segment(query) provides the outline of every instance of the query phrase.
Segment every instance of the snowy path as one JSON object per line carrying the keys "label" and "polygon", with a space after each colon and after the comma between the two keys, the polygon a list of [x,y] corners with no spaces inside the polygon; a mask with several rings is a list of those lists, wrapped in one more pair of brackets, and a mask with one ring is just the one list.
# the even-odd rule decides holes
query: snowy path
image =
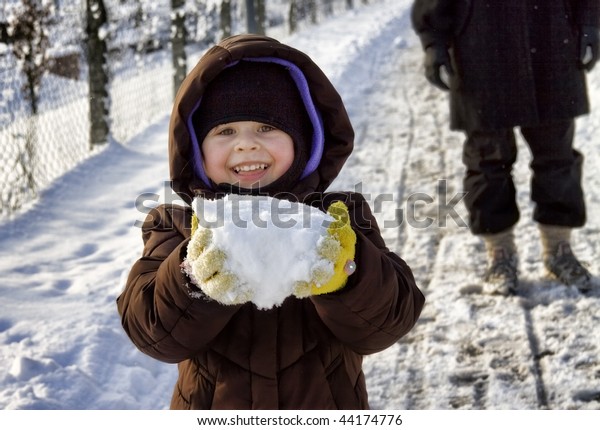
{"label": "snowy path", "polygon": [[[379,409],[600,409],[600,291],[585,296],[563,286],[543,281],[536,227],[530,220],[528,150],[521,144],[516,174],[522,218],[517,228],[524,292],[513,299],[479,295],[478,280],[483,271],[482,245],[465,228],[466,213],[459,200],[462,186],[461,135],[448,131],[446,96],[428,85],[421,72],[422,52],[409,24],[410,0],[382,0],[284,40],[310,54],[340,89],[356,129],[356,150],[332,188],[361,191],[368,195],[387,243],[409,263],[428,301],[416,328],[398,344],[364,360],[372,408]],[[25,215],[0,226],[0,409],[166,409],[176,374],[175,366],[160,363],[137,352],[122,331],[114,302],[129,268],[141,250],[140,231],[132,225],[145,217],[133,202],[146,192],[145,208],[155,193],[171,199],[162,182],[168,178],[166,155],[167,117],[124,146],[114,145],[58,180]],[[600,179],[596,173],[600,166],[600,67],[590,77],[590,93],[597,110],[580,121],[577,145],[586,154],[585,177],[589,216],[588,225],[575,234],[575,250],[595,274],[600,272]]]}

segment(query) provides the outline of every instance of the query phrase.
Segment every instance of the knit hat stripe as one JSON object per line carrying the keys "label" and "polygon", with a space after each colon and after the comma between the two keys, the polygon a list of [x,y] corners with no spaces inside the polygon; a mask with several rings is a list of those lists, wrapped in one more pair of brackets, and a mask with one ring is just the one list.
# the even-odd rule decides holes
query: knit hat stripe
{"label": "knit hat stripe", "polygon": [[192,118],[194,113],[200,105],[202,98],[200,98],[192,110],[186,121],[188,132],[190,136],[192,144],[192,161],[193,169],[197,177],[202,180],[202,182],[210,187],[211,182],[207,176],[203,166],[202,154],[200,148],[201,142],[199,142],[194,128]]}

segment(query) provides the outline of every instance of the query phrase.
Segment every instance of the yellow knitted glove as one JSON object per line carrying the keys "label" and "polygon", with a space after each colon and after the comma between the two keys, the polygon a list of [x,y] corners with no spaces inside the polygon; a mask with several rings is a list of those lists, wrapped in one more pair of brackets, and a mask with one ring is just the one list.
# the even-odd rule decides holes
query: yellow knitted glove
{"label": "yellow knitted glove", "polygon": [[192,236],[187,248],[187,256],[183,264],[183,268],[194,284],[209,297],[223,304],[229,305],[246,303],[251,300],[251,293],[242,286],[235,274],[224,270],[224,265],[228,255],[212,243],[213,233],[209,228],[199,228],[195,213],[192,219]]}
{"label": "yellow knitted glove", "polygon": [[296,284],[294,295],[298,297],[306,297],[310,295],[316,295],[325,294],[339,290],[345,286],[348,276],[355,272],[356,266],[354,262],[356,239],[356,235],[351,226],[347,207],[342,201],[338,201],[329,206],[327,213],[335,219],[327,228],[327,234],[320,242],[318,246],[318,254],[324,259],[333,263],[333,274],[330,266],[324,267],[316,267],[312,273],[312,279],[311,283],[301,282]]}

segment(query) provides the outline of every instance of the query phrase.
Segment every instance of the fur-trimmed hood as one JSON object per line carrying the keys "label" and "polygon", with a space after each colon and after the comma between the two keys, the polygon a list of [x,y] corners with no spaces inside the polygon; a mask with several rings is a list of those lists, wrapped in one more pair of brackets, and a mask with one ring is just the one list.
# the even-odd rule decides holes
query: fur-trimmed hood
{"label": "fur-trimmed hood", "polygon": [[296,49],[265,36],[253,35],[237,35],[225,39],[205,53],[198,63],[185,79],[177,92],[171,117],[169,133],[169,155],[171,186],[187,204],[196,196],[213,197],[217,192],[202,174],[202,170],[199,166],[199,144],[196,140],[191,121],[191,116],[198,107],[203,93],[208,84],[223,70],[241,60],[264,61],[276,62],[287,66],[305,97],[310,117],[316,130],[311,155],[308,162],[312,167],[289,192],[300,200],[305,196],[313,192],[323,192],[337,176],[353,148],[354,132],[340,95],[322,71],[307,55]]}

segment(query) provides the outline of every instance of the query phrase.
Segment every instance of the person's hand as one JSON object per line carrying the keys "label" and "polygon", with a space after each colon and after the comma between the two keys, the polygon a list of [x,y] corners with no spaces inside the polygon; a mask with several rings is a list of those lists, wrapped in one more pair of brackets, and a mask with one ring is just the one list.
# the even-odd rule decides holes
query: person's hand
{"label": "person's hand", "polygon": [[212,243],[213,232],[208,228],[198,228],[197,222],[193,222],[192,235],[187,247],[187,256],[183,263],[183,267],[193,283],[207,296],[220,303],[227,305],[246,303],[252,299],[251,294],[240,282],[236,275],[224,269],[227,255]]}
{"label": "person's hand", "polygon": [[451,63],[450,57],[447,48],[444,46],[435,44],[426,48],[425,53],[424,68],[425,66],[425,75],[428,81],[435,86],[443,90],[449,90],[448,83],[443,80],[442,75],[442,70],[444,69],[448,76],[452,76],[454,73]]}
{"label": "person's hand", "polygon": [[350,224],[348,209],[343,202],[337,201],[329,206],[327,213],[335,219],[328,227],[327,232],[318,245],[318,253],[323,259],[333,264],[333,271],[330,265],[326,267],[317,267],[313,270],[311,282],[297,282],[294,295],[298,297],[331,293],[344,287],[349,276],[355,271],[356,267],[354,260],[355,255],[356,235]]}
{"label": "person's hand", "polygon": [[593,26],[583,26],[580,28],[579,51],[579,66],[589,71],[591,71],[598,60],[600,53],[600,29]]}

